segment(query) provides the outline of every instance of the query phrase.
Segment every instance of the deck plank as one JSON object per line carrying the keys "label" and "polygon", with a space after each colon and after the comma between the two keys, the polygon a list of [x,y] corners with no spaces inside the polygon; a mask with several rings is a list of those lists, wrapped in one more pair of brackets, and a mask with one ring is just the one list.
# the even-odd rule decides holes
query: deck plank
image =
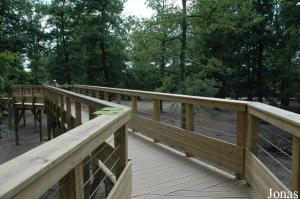
{"label": "deck plank", "polygon": [[135,133],[128,133],[129,157],[133,162],[132,168],[133,178],[133,183],[132,198],[137,199],[179,199],[183,198],[216,199],[228,198],[241,199],[257,199],[258,197],[250,187],[248,187],[245,181],[239,181],[235,179],[233,175],[226,173],[207,165],[204,163],[202,164],[192,158],[185,157],[184,154],[164,146],[158,143],[154,143],[145,137]]}

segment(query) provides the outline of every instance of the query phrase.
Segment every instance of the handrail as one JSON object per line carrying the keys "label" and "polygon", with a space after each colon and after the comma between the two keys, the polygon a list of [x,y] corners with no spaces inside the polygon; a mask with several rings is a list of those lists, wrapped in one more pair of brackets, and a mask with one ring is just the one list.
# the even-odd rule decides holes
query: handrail
{"label": "handrail", "polygon": [[[76,193],[71,193],[74,188],[70,189],[67,198],[82,198],[85,193],[83,186],[83,172],[84,170],[83,161],[92,154],[96,152],[101,145],[105,144],[105,140],[114,134],[115,140],[115,149],[112,149],[119,157],[115,164],[117,164],[115,173],[118,179],[125,170],[129,169],[127,162],[126,142],[125,125],[130,119],[130,108],[68,91],[48,86],[44,86],[45,105],[49,116],[54,113],[57,119],[54,123],[59,122],[61,126],[68,125],[65,133],[38,147],[12,160],[0,165],[0,198],[38,198],[50,188],[57,183],[61,183],[63,178],[73,181],[72,185],[76,186]],[[90,113],[91,120],[81,125],[81,115],[80,102],[96,108],[105,106],[116,107],[122,107],[122,111],[114,115],[101,115],[96,117]],[[75,117],[71,115],[70,107],[71,107],[70,101],[74,101],[76,108],[76,113]],[[77,121],[76,124],[71,124],[70,117]],[[108,146],[107,150],[112,147]]]}
{"label": "handrail", "polygon": [[178,94],[164,93],[158,92],[144,91],[128,89],[113,88],[105,87],[94,86],[84,85],[78,85],[74,84],[76,85],[71,85],[70,87],[81,89],[90,89],[96,91],[101,91],[111,93],[116,93],[130,96],[143,97],[147,98],[163,100],[168,101],[173,101],[192,104],[199,104],[216,107],[217,108],[222,108],[231,110],[244,111],[245,111],[246,107],[246,106],[249,102],[248,101],[236,100],[217,98],[208,97],[204,97],[185,95]]}
{"label": "handrail", "polygon": [[[300,192],[300,115],[261,103],[255,102],[222,99],[192,96],[164,93],[104,87],[81,85],[73,85],[69,87],[75,92],[84,93],[90,95],[94,92],[97,98],[103,93],[106,100],[108,100],[108,96],[113,94],[120,103],[122,95],[131,96],[131,106],[134,113],[129,126],[133,129],[153,138],[157,142],[161,141],[166,144],[180,148],[185,152],[187,156],[198,156],[225,167],[228,169],[237,173],[237,177],[246,179],[259,194],[261,198],[267,198],[270,187],[275,191],[288,191],[288,189],[257,157],[257,148],[259,133],[260,120],[263,120],[293,135],[292,180],[292,186],[291,190]],[[202,105],[235,111],[237,114],[236,130],[237,136],[236,144],[229,144],[223,141],[208,137],[194,132],[194,115],[193,113],[194,105]],[[185,121],[186,125],[185,129],[180,128],[160,122],[160,109],[161,101],[168,101],[177,102],[185,104]],[[153,119],[146,118],[137,114],[137,97],[148,98],[153,101]]]}
{"label": "handrail", "polygon": [[292,112],[288,111],[275,107],[265,104],[257,102],[252,102],[248,104],[248,106],[249,112],[257,117],[266,121],[281,129],[285,130],[294,135],[300,137],[300,115]]}

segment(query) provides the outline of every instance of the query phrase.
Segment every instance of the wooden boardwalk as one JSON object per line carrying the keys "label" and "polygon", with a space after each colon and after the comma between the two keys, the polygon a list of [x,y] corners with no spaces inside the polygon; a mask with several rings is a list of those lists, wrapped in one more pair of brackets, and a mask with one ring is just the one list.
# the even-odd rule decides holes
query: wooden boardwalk
{"label": "wooden boardwalk", "polygon": [[133,173],[133,183],[132,198],[139,199],[179,199],[183,198],[216,199],[226,198],[239,199],[253,199],[257,197],[253,190],[247,186],[245,181],[238,181],[233,176],[215,168],[192,158],[185,157],[184,154],[171,149],[161,144],[154,143],[150,140],[138,134],[128,133],[129,153],[129,157],[133,162],[132,175]]}

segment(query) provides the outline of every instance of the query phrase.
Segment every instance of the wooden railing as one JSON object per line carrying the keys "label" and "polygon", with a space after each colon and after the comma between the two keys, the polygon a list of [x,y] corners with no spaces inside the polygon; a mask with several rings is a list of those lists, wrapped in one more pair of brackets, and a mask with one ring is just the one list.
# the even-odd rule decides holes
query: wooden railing
{"label": "wooden railing", "polygon": [[[131,116],[129,108],[72,92],[48,86],[42,86],[45,107],[47,112],[48,134],[48,139],[52,140],[0,166],[0,198],[17,198],[27,199],[48,197],[56,193],[61,198],[74,198],[78,199],[89,198],[94,198],[99,187],[105,185],[105,193],[108,198],[120,198],[120,194],[125,198],[129,198],[131,191],[131,164],[128,160],[127,149],[126,123],[129,121]],[[94,112],[103,107],[118,107],[119,112],[111,115],[95,115]],[[85,111],[81,111],[85,105],[88,109],[89,121],[83,123],[84,115]],[[108,142],[109,138],[113,143]],[[60,129],[59,133],[56,132]]]}
{"label": "wooden railing", "polygon": [[[187,156],[194,156],[199,157],[226,168],[236,173],[238,178],[245,178],[259,195],[263,199],[267,197],[271,188],[275,191],[287,191],[289,190],[263,163],[257,156],[258,132],[260,123],[258,119],[263,120],[289,133],[293,136],[292,176],[292,191],[299,191],[300,177],[300,143],[299,139],[300,135],[300,115],[257,102],[252,102],[201,97],[163,93],[113,88],[82,85],[74,85],[69,88],[74,92],[80,93],[98,98],[102,98],[108,100],[112,97],[120,104],[123,95],[131,97],[131,106],[133,114],[132,118],[129,124],[131,128],[159,141],[174,147],[179,148],[185,152]],[[237,116],[236,123],[236,143],[234,144],[223,141],[194,132],[194,106],[200,105],[235,111]],[[162,123],[160,120],[161,101],[165,101],[178,102],[184,104],[186,109],[185,114],[185,129],[176,127],[169,124]],[[147,98],[153,100],[153,118],[151,119],[138,115],[137,112],[138,108],[137,103],[137,98]]]}

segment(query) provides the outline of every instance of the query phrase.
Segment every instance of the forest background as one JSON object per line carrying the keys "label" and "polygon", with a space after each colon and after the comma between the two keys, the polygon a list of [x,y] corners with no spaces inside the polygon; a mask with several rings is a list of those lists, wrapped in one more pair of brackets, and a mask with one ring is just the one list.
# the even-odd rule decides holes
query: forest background
{"label": "forest background", "polygon": [[54,78],[61,84],[84,84],[166,92],[205,96],[240,98],[273,102],[276,97],[282,106],[288,106],[292,98],[300,100],[300,2],[296,0],[181,0],[176,3],[172,0],[146,0],[146,6],[154,11],[151,17],[143,18],[122,14],[125,0],[54,0],[50,1],[34,0],[1,0],[0,5],[0,93],[8,92],[14,84],[36,84],[51,83]]}

